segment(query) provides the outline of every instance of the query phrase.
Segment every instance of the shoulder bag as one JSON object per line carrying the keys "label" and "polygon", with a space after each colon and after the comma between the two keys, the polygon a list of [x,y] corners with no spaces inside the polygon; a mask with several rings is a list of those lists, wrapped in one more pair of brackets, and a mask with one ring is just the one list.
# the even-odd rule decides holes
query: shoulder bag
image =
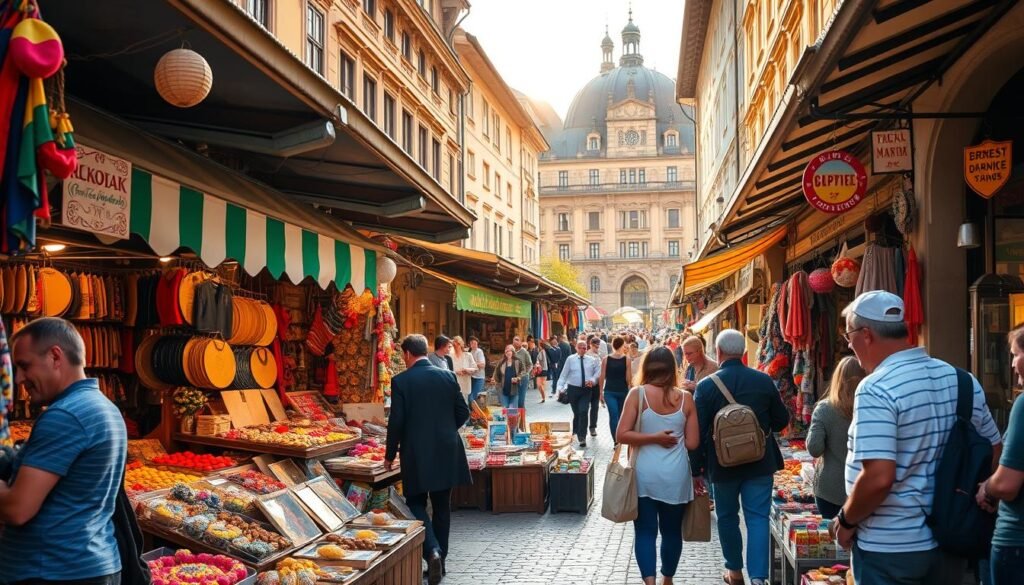
{"label": "shoulder bag", "polygon": [[[638,450],[637,446],[629,448],[628,465],[624,466],[618,461],[623,444],[619,443],[615,448],[604,479],[603,487],[602,516],[607,519],[618,523],[631,521],[636,519],[638,515],[638,495],[635,474],[635,467]],[[645,393],[642,386],[635,388],[630,392],[639,391],[637,416],[633,430],[641,433],[641,421],[645,399]]]}

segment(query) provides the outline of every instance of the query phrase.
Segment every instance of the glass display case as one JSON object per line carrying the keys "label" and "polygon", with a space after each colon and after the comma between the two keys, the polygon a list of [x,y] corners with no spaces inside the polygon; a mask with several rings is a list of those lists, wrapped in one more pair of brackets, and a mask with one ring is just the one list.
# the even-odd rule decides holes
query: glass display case
{"label": "glass display case", "polygon": [[1012,398],[1015,379],[1011,374],[1011,359],[1007,341],[1007,334],[1024,320],[1024,284],[1019,277],[1012,275],[987,274],[978,279],[970,288],[971,308],[971,371],[979,381],[986,394],[988,406],[1000,428],[1004,429]]}

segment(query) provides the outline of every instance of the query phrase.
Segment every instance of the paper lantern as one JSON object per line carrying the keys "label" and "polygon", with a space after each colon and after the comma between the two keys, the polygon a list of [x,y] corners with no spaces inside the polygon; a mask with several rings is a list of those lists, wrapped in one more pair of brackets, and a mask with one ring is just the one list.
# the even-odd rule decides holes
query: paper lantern
{"label": "paper lantern", "polygon": [[846,257],[840,257],[832,265],[831,270],[831,274],[837,285],[846,288],[851,288],[855,286],[859,277],[860,269],[860,263],[853,259]]}
{"label": "paper lantern", "polygon": [[204,100],[212,87],[212,72],[206,60],[201,55],[191,50],[182,48],[173,50],[164,55],[156,65],[154,78],[157,91],[169,104],[183,108],[195,106]]}
{"label": "paper lantern", "polygon": [[383,256],[378,259],[377,266],[377,278],[379,284],[386,284],[393,281],[397,273],[397,267],[395,262],[390,257]]}
{"label": "paper lantern", "polygon": [[824,268],[820,268],[811,272],[808,277],[808,282],[812,291],[819,294],[829,294],[834,288],[836,283],[829,269]]}

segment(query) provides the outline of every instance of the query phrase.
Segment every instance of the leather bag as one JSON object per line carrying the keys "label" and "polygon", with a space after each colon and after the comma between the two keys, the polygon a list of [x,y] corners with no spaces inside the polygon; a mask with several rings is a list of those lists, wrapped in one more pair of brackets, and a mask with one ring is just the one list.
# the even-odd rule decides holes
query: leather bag
{"label": "leather bag", "polygon": [[683,538],[684,542],[711,542],[711,520],[709,495],[705,489],[699,493],[695,492],[694,499],[686,505],[682,526]]}
{"label": "leather bag", "polygon": [[[633,521],[638,517],[638,496],[635,473],[635,465],[638,452],[638,448],[634,447],[629,449],[628,466],[623,466],[619,461],[619,457],[623,444],[619,443],[615,448],[604,479],[603,488],[602,516],[607,519],[619,523]],[[631,390],[639,393],[637,417],[633,429],[636,433],[641,431],[641,421],[645,399],[645,394],[642,387]]]}
{"label": "leather bag", "polygon": [[762,460],[765,454],[766,444],[766,436],[753,410],[749,406],[737,403],[728,389],[716,374],[711,374],[710,377],[729,403],[715,414],[713,426],[713,438],[718,462],[723,467],[733,467]]}

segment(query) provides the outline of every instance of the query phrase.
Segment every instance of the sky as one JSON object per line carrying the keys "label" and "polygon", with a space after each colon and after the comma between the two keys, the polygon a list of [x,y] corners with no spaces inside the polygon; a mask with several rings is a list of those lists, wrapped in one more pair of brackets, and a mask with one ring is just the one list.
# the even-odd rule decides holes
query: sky
{"label": "sky", "polygon": [[641,30],[640,50],[646,67],[658,70],[672,79],[676,77],[684,0],[605,0],[471,0],[472,8],[461,26],[476,37],[508,85],[536,99],[549,102],[563,120],[574,96],[588,81],[599,74],[602,53],[600,46],[606,23],[615,45],[613,56],[617,64],[622,48],[621,31],[628,21],[628,9],[632,5],[634,22]]}

